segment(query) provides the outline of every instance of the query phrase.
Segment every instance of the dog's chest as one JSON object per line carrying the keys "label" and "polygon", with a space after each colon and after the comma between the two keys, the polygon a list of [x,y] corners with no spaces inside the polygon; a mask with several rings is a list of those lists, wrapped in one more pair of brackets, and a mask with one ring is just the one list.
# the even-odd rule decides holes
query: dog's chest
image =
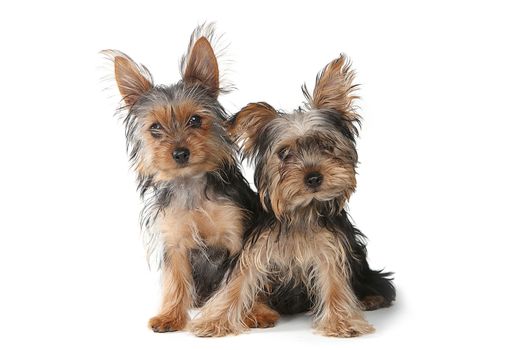
{"label": "dog's chest", "polygon": [[270,232],[267,238],[267,241],[260,245],[260,249],[265,249],[270,260],[274,264],[278,266],[290,268],[303,268],[317,263],[328,256],[332,256],[338,248],[333,235],[324,229],[317,232],[305,232],[301,230],[296,230],[283,234],[276,232]]}
{"label": "dog's chest", "polygon": [[194,195],[193,198],[190,193],[182,193],[182,195],[174,197],[170,204],[164,211],[160,227],[163,238],[166,243],[175,247],[193,248],[202,245],[213,245],[227,248],[231,253],[239,250],[241,245],[241,240],[243,229],[243,211],[230,201],[226,199],[216,200],[210,200],[203,196]]}

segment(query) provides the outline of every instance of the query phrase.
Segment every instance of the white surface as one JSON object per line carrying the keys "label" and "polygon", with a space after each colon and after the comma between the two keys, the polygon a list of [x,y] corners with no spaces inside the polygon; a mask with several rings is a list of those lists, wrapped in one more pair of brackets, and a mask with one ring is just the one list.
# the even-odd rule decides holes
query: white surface
{"label": "white surface", "polygon": [[[260,4],[214,2],[189,4],[92,1],[85,4],[40,2],[0,4],[2,125],[0,141],[1,169],[0,300],[0,349],[199,349],[279,348],[291,345],[298,349],[455,348],[522,348],[523,306],[524,165],[525,69],[523,8],[499,1],[492,4],[393,2],[342,5],[326,0],[313,5],[266,1]],[[170,83],[179,79],[178,64],[195,24],[216,19],[219,31],[227,34],[232,73],[229,77],[239,89],[221,99],[232,113],[249,102],[264,100],[278,108],[291,109],[303,102],[299,86],[306,81],[311,88],[317,71],[343,51],[353,59],[361,87],[363,128],[358,144],[361,162],[358,189],[350,204],[354,221],[369,237],[370,264],[395,271],[399,298],[394,308],[367,314],[378,332],[358,339],[329,339],[313,334],[307,317],[283,319],[275,328],[222,339],[199,339],[187,333],[155,334],[146,328],[147,319],[155,314],[159,301],[159,276],[147,268],[137,223],[140,204],[125,153],[123,128],[112,114],[119,100],[102,91],[99,49],[118,48],[149,67],[158,83]]]}

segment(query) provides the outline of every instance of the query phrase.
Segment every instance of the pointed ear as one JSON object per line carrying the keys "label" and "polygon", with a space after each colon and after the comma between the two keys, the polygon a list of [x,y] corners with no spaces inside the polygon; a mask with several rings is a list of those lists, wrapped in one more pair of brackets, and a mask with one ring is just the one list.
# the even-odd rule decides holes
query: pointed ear
{"label": "pointed ear", "polygon": [[353,83],[355,73],[351,68],[351,63],[345,55],[342,55],[331,62],[317,75],[316,83],[312,97],[307,91],[305,87],[302,87],[311,109],[332,109],[338,111],[352,120],[358,119],[354,113],[353,108],[353,101],[359,98],[354,93],[358,86]]}
{"label": "pointed ear", "polygon": [[261,102],[259,103],[253,103],[249,104],[236,114],[233,117],[229,124],[228,129],[233,139],[240,142],[244,153],[248,157],[254,156],[256,152],[257,137],[261,134],[261,132],[266,125],[278,116],[278,112],[273,107],[266,103]]}
{"label": "pointed ear", "polygon": [[119,90],[125,102],[126,106],[130,107],[137,101],[139,97],[150,90],[153,86],[153,80],[151,75],[147,69],[143,66],[134,62],[130,57],[118,51],[112,50],[106,50],[101,52],[114,62],[114,69],[115,79]]}
{"label": "pointed ear", "polygon": [[210,93],[213,97],[218,97],[220,89],[219,82],[219,72],[217,59],[210,43],[205,37],[200,37],[194,44],[190,50],[188,55],[185,59],[183,78],[184,81],[190,83],[197,83],[202,85],[207,88]]}

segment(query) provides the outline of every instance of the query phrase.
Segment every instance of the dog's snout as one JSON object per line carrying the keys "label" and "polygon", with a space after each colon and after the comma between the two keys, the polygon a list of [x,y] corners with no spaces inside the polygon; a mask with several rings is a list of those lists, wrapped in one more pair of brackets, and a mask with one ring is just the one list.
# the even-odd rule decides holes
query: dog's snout
{"label": "dog's snout", "polygon": [[323,178],[322,174],[321,174],[318,172],[309,172],[305,177],[305,182],[308,187],[312,188],[316,188],[320,186],[322,184]]}
{"label": "dog's snout", "polygon": [[178,148],[174,150],[172,155],[175,161],[179,164],[184,164],[188,162],[190,156],[190,152],[189,149],[185,148]]}

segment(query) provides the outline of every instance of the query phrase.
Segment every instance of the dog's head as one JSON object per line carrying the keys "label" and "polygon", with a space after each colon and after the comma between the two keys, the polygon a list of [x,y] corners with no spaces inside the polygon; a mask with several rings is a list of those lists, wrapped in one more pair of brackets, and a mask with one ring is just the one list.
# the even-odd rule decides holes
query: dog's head
{"label": "dog's head", "polygon": [[233,161],[232,143],[224,126],[227,115],[217,99],[220,92],[218,61],[208,38],[213,34],[209,28],[199,27],[194,33],[188,49],[187,55],[183,57],[181,68],[182,80],[171,86],[155,85],[148,70],[120,51],[103,51],[114,63],[115,80],[123,100],[123,108],[127,113],[124,120],[130,157],[140,177],[160,181],[168,181],[178,177],[190,177],[216,170],[224,164]]}
{"label": "dog's head", "polygon": [[357,86],[353,84],[354,74],[346,57],[342,56],[326,66],[317,77],[316,83],[312,96],[303,86],[303,91],[307,100],[306,106],[291,113],[280,113],[266,103],[252,103],[242,109],[231,122],[230,131],[240,143],[245,157],[253,161],[255,168],[255,182],[265,209],[273,211],[277,217],[289,217],[294,211],[311,206],[327,208],[331,214],[340,212],[356,186],[356,173],[357,155],[355,145],[355,139],[357,132],[358,117],[353,104],[357,97],[353,94]]}

